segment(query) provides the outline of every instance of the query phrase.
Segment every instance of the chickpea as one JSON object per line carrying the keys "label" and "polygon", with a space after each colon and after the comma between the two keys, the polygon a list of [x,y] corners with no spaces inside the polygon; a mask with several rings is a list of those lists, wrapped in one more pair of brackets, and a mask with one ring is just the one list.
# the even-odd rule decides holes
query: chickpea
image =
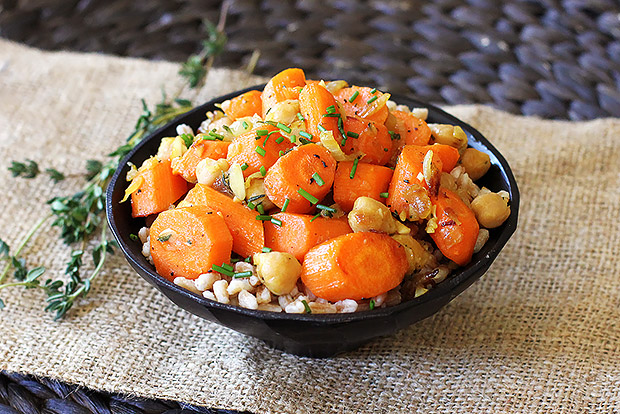
{"label": "chickpea", "polygon": [[390,210],[382,203],[374,199],[367,197],[358,197],[355,202],[353,208],[348,216],[348,221],[351,228],[354,232],[373,231],[391,234],[397,233],[402,234],[407,234],[411,231],[408,227],[401,223],[392,216]]}
{"label": "chickpea", "polygon": [[473,148],[467,148],[463,153],[460,160],[461,165],[465,168],[466,173],[470,176],[471,179],[475,181],[484,176],[490,167],[490,159],[489,155],[477,150]]}
{"label": "chickpea", "polygon": [[428,125],[432,132],[431,143],[437,143],[451,146],[457,148],[461,154],[467,146],[468,140],[467,136],[460,126],[455,126],[447,124],[428,124]]}
{"label": "chickpea", "polygon": [[228,162],[224,159],[214,160],[209,158],[205,158],[198,163],[196,170],[197,182],[204,185],[212,186],[215,182],[221,176],[223,172],[228,170],[229,166]]}
{"label": "chickpea", "polygon": [[471,204],[471,207],[474,212],[479,223],[482,227],[489,228],[495,228],[501,225],[510,215],[510,207],[507,205],[507,201],[498,194],[490,192],[479,196],[474,199]]}
{"label": "chickpea", "polygon": [[293,255],[289,253],[277,252],[269,252],[267,253],[258,253],[253,256],[253,261],[256,266],[257,274],[262,283],[275,295],[285,295],[290,293],[296,286],[297,281],[301,273],[301,265]]}

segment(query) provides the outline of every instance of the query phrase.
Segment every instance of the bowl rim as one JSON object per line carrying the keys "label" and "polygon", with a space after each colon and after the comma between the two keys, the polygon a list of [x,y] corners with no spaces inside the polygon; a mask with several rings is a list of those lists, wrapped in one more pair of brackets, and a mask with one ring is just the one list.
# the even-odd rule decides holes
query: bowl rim
{"label": "bowl rim", "polygon": [[[392,94],[391,100],[409,105],[413,103],[417,107],[423,107],[429,109],[429,115],[433,113],[445,118],[452,124],[461,126],[468,136],[468,146],[472,139],[485,147],[494,156],[501,173],[509,188],[511,214],[500,228],[500,232],[494,245],[485,255],[470,263],[462,270],[452,274],[445,280],[439,283],[423,295],[400,303],[394,306],[350,313],[300,314],[247,309],[242,307],[213,301],[179,286],[159,275],[155,270],[145,266],[140,262],[141,252],[135,252],[123,242],[112,208],[112,195],[121,175],[123,168],[131,158],[153,139],[174,124],[178,125],[197,113],[215,109],[214,104],[219,103],[251,90],[263,90],[264,83],[239,90],[217,97],[197,106],[144,137],[119,163],[116,170],[109,183],[106,192],[106,214],[109,227],[126,259],[134,266],[139,267],[159,289],[169,289],[206,307],[232,312],[249,317],[267,320],[328,324],[339,324],[361,320],[382,319],[440,298],[449,294],[448,303],[475,281],[479,273],[485,273],[517,228],[520,196],[516,180],[508,163],[501,153],[475,128],[436,106],[419,100],[411,95]],[[458,290],[459,285],[463,288]]]}

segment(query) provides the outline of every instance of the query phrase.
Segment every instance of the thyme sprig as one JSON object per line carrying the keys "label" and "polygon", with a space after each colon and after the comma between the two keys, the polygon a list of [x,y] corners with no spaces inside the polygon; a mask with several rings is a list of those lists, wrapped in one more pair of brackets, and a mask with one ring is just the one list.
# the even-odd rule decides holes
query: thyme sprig
{"label": "thyme sprig", "polygon": [[[28,231],[12,254],[10,246],[0,238],[0,262],[4,262],[0,276],[0,290],[11,287],[21,286],[27,289],[41,289],[46,295],[46,311],[55,312],[54,319],[61,319],[75,304],[77,299],[85,297],[89,293],[94,282],[100,274],[108,255],[114,253],[115,242],[108,239],[108,231],[104,221],[105,190],[119,163],[145,136],[193,108],[191,100],[178,98],[183,88],[170,100],[162,90],[162,100],[151,109],[142,98],[142,111],[132,131],[123,144],[109,154],[106,161],[90,160],[86,161],[85,183],[80,190],[70,195],[54,197],[46,202],[51,212],[41,219]],[[50,227],[57,227],[60,231],[59,238],[72,248],[63,279],[47,279],[43,282],[41,276],[46,272],[43,266],[29,268],[22,253],[26,245],[48,220],[52,220]],[[182,66],[180,73],[186,80],[190,89],[202,85],[215,56],[223,51],[226,42],[223,27],[229,2],[223,4],[218,26],[204,22],[208,37],[202,44],[202,51],[197,55],[191,57]],[[30,179],[37,177],[41,171],[37,163],[31,159],[24,162],[13,161],[9,169],[14,177]],[[55,183],[65,179],[65,174],[47,167],[46,172]],[[82,275],[81,271],[88,252],[90,252],[93,268],[88,275]],[[6,281],[12,269],[14,281]],[[92,240],[95,233],[100,233],[96,242]],[[0,310],[5,304],[0,298]]]}

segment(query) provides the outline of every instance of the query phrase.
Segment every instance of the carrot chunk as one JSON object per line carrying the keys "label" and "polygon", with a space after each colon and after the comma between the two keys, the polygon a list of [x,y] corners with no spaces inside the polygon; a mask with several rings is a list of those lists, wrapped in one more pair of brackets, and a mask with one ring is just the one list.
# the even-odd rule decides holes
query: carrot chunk
{"label": "carrot chunk", "polygon": [[356,198],[364,196],[372,198],[378,201],[384,202],[386,198],[381,196],[387,194],[393,172],[390,168],[366,163],[358,163],[354,174],[352,174],[353,162],[340,162],[337,167],[334,180],[333,199],[344,211],[351,211]]}
{"label": "carrot chunk", "polygon": [[131,194],[132,217],[143,217],[161,212],[167,209],[182,196],[188,191],[188,184],[183,177],[173,174],[170,161],[158,161],[154,159],[147,164],[146,168],[142,167],[132,182],[139,184],[136,190]]}
{"label": "carrot chunk", "polygon": [[232,235],[233,241],[233,251],[244,257],[252,255],[261,251],[264,244],[264,230],[262,221],[256,220],[257,213],[244,206],[244,205],[233,201],[233,199],[206,185],[198,184],[190,190],[184,200],[184,205],[196,205],[206,207],[209,211],[221,214]]}
{"label": "carrot chunk", "polygon": [[402,282],[408,267],[407,257],[403,246],[388,235],[368,232],[346,234],[332,239],[312,248],[305,256],[302,268],[301,278],[304,284],[318,297],[334,302],[345,299],[359,300],[365,298],[370,298],[388,291],[396,287]]}
{"label": "carrot chunk", "polygon": [[427,145],[431,136],[431,131],[426,122],[416,117],[409,112],[396,110],[392,110],[391,113],[395,118],[394,132],[398,134],[401,140],[396,140],[400,145],[401,147],[405,145]]}
{"label": "carrot chunk", "polygon": [[150,228],[150,237],[151,255],[157,271],[162,276],[171,281],[178,277],[184,277],[190,279],[195,279],[202,274],[211,270],[213,264],[229,263],[233,240],[223,218],[202,206],[189,207],[168,210],[159,214]]}
{"label": "carrot chunk", "polygon": [[230,142],[213,141],[201,139],[199,134],[195,141],[185,153],[180,157],[174,158],[171,162],[172,170],[174,174],[182,176],[186,181],[193,183],[197,182],[196,172],[196,168],[200,161],[206,158],[217,159],[226,158]]}
{"label": "carrot chunk", "polygon": [[385,103],[385,98],[381,98],[384,94],[374,89],[368,87],[350,86],[352,87],[339,89],[335,94],[336,99],[343,107],[347,117],[355,117],[362,118],[373,121],[378,124],[384,124],[388,116],[388,109]]}
{"label": "carrot chunk", "polygon": [[315,144],[307,144],[295,148],[280,158],[267,172],[264,182],[266,195],[275,205],[282,208],[287,199],[290,200],[286,211],[296,213],[305,213],[310,211],[316,203],[321,201],[331,189],[333,183],[336,166],[336,162],[330,153],[325,147]]}
{"label": "carrot chunk", "polygon": [[311,83],[304,87],[299,96],[300,111],[305,120],[306,128],[313,136],[313,141],[317,141],[320,133],[321,129],[332,131],[335,139],[339,142],[342,140],[342,134],[339,132],[338,123],[345,121],[340,119],[340,114],[334,96],[324,87],[317,83]]}
{"label": "carrot chunk", "polygon": [[225,101],[221,104],[221,108],[229,119],[233,121],[239,118],[250,116],[255,114],[262,115],[262,106],[261,91],[252,90],[254,91],[249,91],[229,100]]}
{"label": "carrot chunk", "polygon": [[279,102],[291,99],[298,99],[300,90],[306,85],[305,75],[302,69],[296,68],[290,68],[282,71],[269,80],[264,89],[262,95],[262,116],[264,117],[269,109]]}
{"label": "carrot chunk", "polygon": [[385,165],[391,158],[393,153],[392,142],[387,129],[384,125],[371,121],[353,117],[348,117],[344,124],[344,128],[347,134],[347,139],[344,148],[345,154],[359,153],[364,154],[363,161],[366,163]]}
{"label": "carrot chunk", "polygon": [[437,197],[433,197],[433,204],[436,208],[437,226],[434,232],[430,234],[435,243],[444,256],[462,266],[466,265],[471,260],[479,231],[479,225],[473,212],[461,199],[456,193],[444,188],[440,188]]}
{"label": "carrot chunk", "polygon": [[274,214],[273,217],[281,221],[281,226],[268,222],[265,223],[265,245],[274,250],[293,254],[302,263],[305,254],[313,247],[332,238],[348,233],[352,231],[346,218],[327,218],[321,217],[315,218],[311,215],[297,214],[287,212]]}
{"label": "carrot chunk", "polygon": [[242,134],[235,139],[229,147],[228,152],[227,159],[229,163],[247,164],[248,166],[243,172],[245,178],[254,173],[259,171],[262,166],[266,171],[277,161],[280,156],[280,151],[284,152],[295,146],[289,139],[285,138],[279,142],[277,142],[281,135],[279,129],[266,123],[264,126]]}

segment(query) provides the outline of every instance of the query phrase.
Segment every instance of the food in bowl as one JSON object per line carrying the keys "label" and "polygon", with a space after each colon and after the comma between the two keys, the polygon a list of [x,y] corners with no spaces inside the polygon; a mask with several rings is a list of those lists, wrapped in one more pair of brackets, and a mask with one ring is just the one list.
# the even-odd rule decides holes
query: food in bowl
{"label": "food in bowl", "polygon": [[467,134],[457,125],[427,124],[425,108],[409,108],[390,101],[390,95],[368,87],[349,86],[345,81],[308,81],[301,69],[287,69],[273,77],[262,91],[250,91],[221,103],[216,111],[210,112],[196,131],[186,125],[177,126],[177,136],[162,139],[157,153],[129,171],[126,199],[131,199],[133,217],[146,219],[138,235],[144,253],[161,276],[208,299],[245,308],[290,313],[330,313],[369,310],[393,305],[424,294],[454,270],[467,264],[489,237],[488,229],[500,226],[511,213],[506,191],[495,193],[474,183],[491,167],[488,155],[467,146]]}

